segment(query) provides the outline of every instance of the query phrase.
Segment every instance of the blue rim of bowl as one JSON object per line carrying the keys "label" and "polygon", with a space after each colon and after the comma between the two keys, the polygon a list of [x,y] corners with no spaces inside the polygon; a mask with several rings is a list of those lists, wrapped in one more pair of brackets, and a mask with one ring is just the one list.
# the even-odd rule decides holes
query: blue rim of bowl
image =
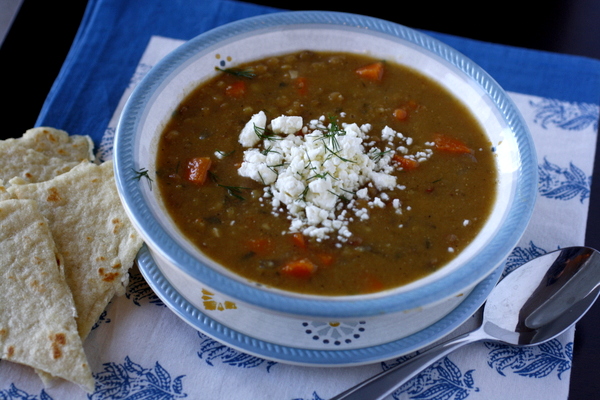
{"label": "blue rim of bowl", "polygon": [[[116,181],[120,196],[131,219],[148,245],[193,278],[222,293],[247,303],[278,312],[319,317],[349,318],[376,315],[433,304],[481,281],[506,259],[524,232],[533,211],[537,188],[537,167],[535,149],[531,136],[518,109],[497,82],[475,63],[451,47],[425,34],[404,26],[376,18],[339,12],[293,11],[262,15],[233,22],[208,31],[186,42],[157,63],[134,89],[123,110],[115,136],[114,159]],[[384,35],[392,39],[410,43],[439,58],[462,72],[476,83],[489,97],[513,133],[521,156],[515,198],[502,227],[482,252],[452,273],[424,287],[386,296],[331,298],[304,296],[269,291],[252,284],[235,280],[214,270],[180,247],[153,218],[149,206],[145,204],[139,180],[135,174],[142,166],[136,164],[134,158],[135,135],[144,109],[155,91],[160,88],[162,79],[174,71],[192,55],[223,40],[254,31],[296,25],[316,25],[357,29],[365,34]]]}
{"label": "blue rim of bowl", "polygon": [[152,289],[169,308],[184,321],[206,335],[239,351],[259,357],[280,362],[308,366],[352,366],[368,364],[393,359],[418,350],[444,337],[462,324],[479,309],[502,275],[503,266],[499,267],[475,287],[459,305],[437,322],[411,335],[379,345],[353,349],[316,350],[275,344],[243,334],[216,321],[187,301],[171,284],[154,261],[148,249],[144,245],[138,258],[138,268]]}

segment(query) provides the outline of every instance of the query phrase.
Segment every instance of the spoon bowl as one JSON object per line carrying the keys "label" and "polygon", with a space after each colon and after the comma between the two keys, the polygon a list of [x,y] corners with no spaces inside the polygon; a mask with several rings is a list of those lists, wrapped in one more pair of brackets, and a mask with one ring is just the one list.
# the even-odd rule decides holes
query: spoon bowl
{"label": "spoon bowl", "polygon": [[434,347],[397,366],[383,372],[336,396],[330,400],[382,399],[428,366],[460,347],[478,341],[498,341],[513,345],[537,345],[552,339],[564,332],[574,324],[586,313],[596,300],[600,292],[600,253],[592,248],[584,247],[570,247],[551,252],[532,260],[510,273],[493,289],[484,306],[483,319],[481,325],[476,329]]}

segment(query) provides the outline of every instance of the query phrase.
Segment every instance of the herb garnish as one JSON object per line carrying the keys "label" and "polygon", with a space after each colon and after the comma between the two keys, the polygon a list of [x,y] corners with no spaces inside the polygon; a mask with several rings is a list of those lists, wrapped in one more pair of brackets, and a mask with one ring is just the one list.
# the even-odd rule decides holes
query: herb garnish
{"label": "herb garnish", "polygon": [[242,191],[243,190],[248,189],[250,188],[238,186],[231,186],[225,185],[218,183],[218,179],[216,175],[212,171],[208,171],[209,176],[213,182],[215,182],[218,186],[226,189],[230,195],[240,200],[245,200],[245,198],[241,195]]}
{"label": "herb garnish", "polygon": [[369,157],[375,162],[379,162],[387,153],[391,152],[391,150],[379,151],[376,149],[374,149],[368,153]]}
{"label": "herb garnish", "polygon": [[[338,140],[338,136],[342,136],[346,135],[346,131],[340,127],[336,116],[329,116],[329,124],[323,134],[322,140],[325,148],[330,154],[330,156],[334,156],[345,162],[353,163],[353,161],[345,158],[339,155],[341,148]],[[331,148],[327,145],[326,140],[329,139],[329,144]]]}
{"label": "herb garnish", "polygon": [[339,152],[340,148],[339,141],[338,143],[337,137],[346,135],[346,132],[338,125],[337,117],[333,116],[329,116],[330,123],[327,128],[322,137],[329,140],[331,145],[333,149],[333,151],[325,146],[329,150],[333,153]]}
{"label": "herb garnish", "polygon": [[258,138],[262,140],[281,140],[284,138],[282,137],[277,135],[267,128],[260,127],[256,125],[254,125],[254,131]]}
{"label": "herb garnish", "polygon": [[229,186],[220,184],[217,183],[218,186],[226,189],[230,195],[240,200],[245,200],[245,199],[242,195],[241,197],[242,190],[246,189],[250,189],[246,187]]}
{"label": "herb garnish", "polygon": [[135,173],[134,179],[139,181],[143,177],[147,179],[150,190],[152,190],[152,184],[153,180],[150,177],[147,169],[143,168],[142,168],[138,171],[137,171],[133,169],[131,170]]}

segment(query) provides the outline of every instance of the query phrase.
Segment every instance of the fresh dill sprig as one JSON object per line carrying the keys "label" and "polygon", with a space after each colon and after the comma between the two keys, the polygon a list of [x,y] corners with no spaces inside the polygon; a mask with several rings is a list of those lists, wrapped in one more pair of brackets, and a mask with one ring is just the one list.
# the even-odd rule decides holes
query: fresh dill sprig
{"label": "fresh dill sprig", "polygon": [[368,153],[369,157],[376,163],[380,161],[387,153],[391,152],[391,150],[378,151],[377,149],[374,149]]}
{"label": "fresh dill sprig", "polygon": [[334,156],[345,162],[349,162],[352,163],[353,161],[345,158],[339,155],[341,148],[337,137],[346,135],[346,132],[339,124],[336,116],[329,116],[329,124],[323,134],[321,139],[325,148],[330,154],[328,158]]}
{"label": "fresh dill sprig", "polygon": [[302,201],[306,201],[306,197],[309,191],[309,188],[307,184],[304,188],[303,192],[301,193],[299,197]]}
{"label": "fresh dill sprig", "polygon": [[273,146],[268,147],[260,151],[261,154],[266,156],[269,153],[274,153],[279,154],[279,152],[275,150],[272,150]]}
{"label": "fresh dill sprig", "polygon": [[267,128],[266,127],[264,128],[254,125],[254,131],[257,136],[262,140],[281,140],[284,138],[282,137],[277,135]]}
{"label": "fresh dill sprig", "polygon": [[[349,199],[344,196],[340,194],[338,194],[330,190],[327,191],[332,194],[337,197],[338,197],[339,200],[345,203],[350,201]],[[345,192],[350,193],[352,193],[346,190],[344,190]]]}
{"label": "fresh dill sprig", "polygon": [[218,67],[215,67],[216,70],[222,72],[230,74],[238,77],[242,77],[251,79],[255,77],[257,75],[256,74],[250,71],[236,68],[227,68],[223,69]]}
{"label": "fresh dill sprig", "polygon": [[153,180],[150,178],[148,170],[144,168],[141,168],[141,169],[137,171],[133,169],[131,170],[135,173],[134,179],[138,181],[139,181],[143,178],[142,177],[146,178],[149,186],[150,190],[152,190],[152,184]]}
{"label": "fresh dill sprig", "polygon": [[332,115],[331,114],[328,118],[330,123],[328,127],[328,131],[333,134],[344,135],[346,134],[345,130],[342,129],[339,124],[336,116]]}
{"label": "fresh dill sprig", "polygon": [[227,190],[227,191],[231,196],[236,198],[240,200],[245,200],[245,198],[241,195],[242,191],[243,190],[248,189],[250,188],[238,186],[231,186],[220,184],[217,175],[212,172],[213,171],[208,171],[208,174],[211,180],[219,186]]}
{"label": "fresh dill sprig", "polygon": [[306,178],[306,181],[309,182],[315,179],[324,179],[328,176],[329,176],[334,180],[338,180],[338,178],[334,177],[329,171],[322,173],[317,173],[313,175]]}
{"label": "fresh dill sprig", "polygon": [[345,158],[340,155],[339,154],[339,150],[335,151],[334,150],[329,148],[325,145],[326,150],[328,150],[330,154],[328,155],[327,159],[329,159],[334,156],[345,162],[352,163],[356,162],[346,158]]}
{"label": "fresh dill sprig", "polygon": [[246,190],[250,188],[245,187],[235,186],[230,186],[219,184],[217,183],[218,186],[226,189],[230,195],[240,200],[245,200],[245,198],[241,195],[242,191],[242,190]]}

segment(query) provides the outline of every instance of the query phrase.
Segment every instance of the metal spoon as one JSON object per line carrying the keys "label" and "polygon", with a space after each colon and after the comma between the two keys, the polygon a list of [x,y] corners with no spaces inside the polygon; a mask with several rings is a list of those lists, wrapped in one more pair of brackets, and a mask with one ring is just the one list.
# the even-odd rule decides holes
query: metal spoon
{"label": "metal spoon", "polygon": [[498,341],[514,345],[537,345],[558,336],[578,321],[588,310],[598,297],[600,290],[600,252],[586,247],[571,247],[548,253],[530,261],[506,276],[492,291],[486,302],[480,327],[432,348],[349,389],[330,400],[346,400],[383,399],[434,362],[462,346],[477,341]]}

